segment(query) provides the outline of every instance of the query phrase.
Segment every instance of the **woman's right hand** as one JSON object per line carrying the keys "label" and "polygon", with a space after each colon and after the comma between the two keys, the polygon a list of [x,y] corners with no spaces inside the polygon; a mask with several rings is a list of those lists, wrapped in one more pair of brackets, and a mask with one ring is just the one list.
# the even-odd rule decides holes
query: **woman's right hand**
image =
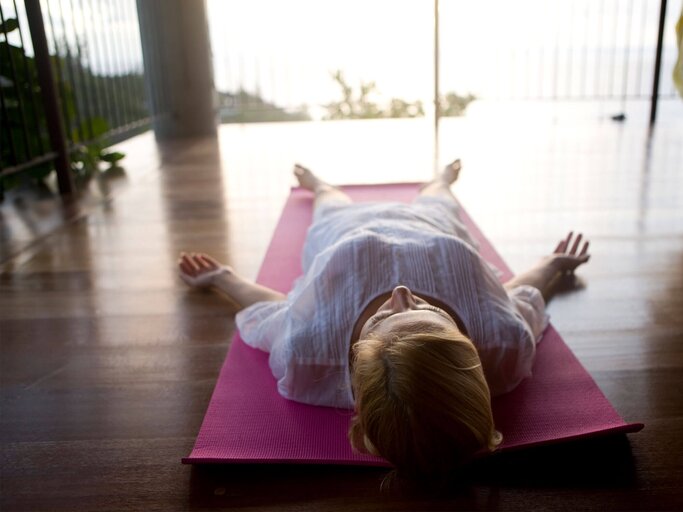
{"label": "woman's right hand", "polygon": [[228,273],[232,273],[232,268],[228,266],[223,265],[207,254],[201,253],[181,253],[180,257],[178,261],[179,274],[182,280],[191,287],[205,288],[215,284],[215,281],[218,276]]}
{"label": "woman's right hand", "polygon": [[573,241],[574,232],[572,231],[562,240],[558,244],[552,254],[548,257],[558,272],[573,272],[579,266],[587,262],[591,258],[588,253],[589,241],[585,240],[582,246],[583,235],[579,233]]}

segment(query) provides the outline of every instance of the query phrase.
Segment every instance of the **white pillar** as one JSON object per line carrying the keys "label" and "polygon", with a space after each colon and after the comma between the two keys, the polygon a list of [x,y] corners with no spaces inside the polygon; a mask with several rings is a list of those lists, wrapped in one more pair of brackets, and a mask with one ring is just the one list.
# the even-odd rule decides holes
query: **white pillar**
{"label": "white pillar", "polygon": [[157,138],[216,135],[216,96],[213,77],[212,58],[207,20],[205,0],[137,0],[138,15],[145,68],[145,75],[154,121],[154,128]]}

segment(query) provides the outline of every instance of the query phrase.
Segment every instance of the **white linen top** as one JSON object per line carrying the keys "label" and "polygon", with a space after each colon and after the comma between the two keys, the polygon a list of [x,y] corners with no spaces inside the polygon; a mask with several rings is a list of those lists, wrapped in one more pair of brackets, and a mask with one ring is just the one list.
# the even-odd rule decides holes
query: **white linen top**
{"label": "white linen top", "polygon": [[281,396],[303,403],[352,409],[354,404],[349,371],[349,347],[355,323],[370,301],[400,285],[405,285],[417,295],[438,298],[457,314],[478,351],[492,396],[508,392],[531,373],[536,343],[548,323],[544,300],[536,288],[525,285],[506,292],[489,265],[478,254],[477,246],[458,217],[458,204],[445,198],[419,197],[413,204],[391,203],[363,203],[327,205],[316,212],[316,217],[308,232],[303,251],[303,272],[284,301],[259,302],[239,312],[236,321],[241,337],[248,345],[269,352],[269,363]]}

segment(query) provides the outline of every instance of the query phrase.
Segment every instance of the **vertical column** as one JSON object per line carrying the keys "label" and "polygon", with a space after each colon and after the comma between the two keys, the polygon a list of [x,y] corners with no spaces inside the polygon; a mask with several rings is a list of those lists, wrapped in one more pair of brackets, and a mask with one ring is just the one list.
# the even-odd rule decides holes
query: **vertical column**
{"label": "vertical column", "polygon": [[160,139],[191,136],[216,135],[215,89],[205,0],[137,0],[138,15],[145,68],[145,75],[154,121],[155,135]]}
{"label": "vertical column", "polygon": [[33,45],[39,84],[45,110],[48,132],[52,148],[57,155],[55,159],[55,166],[57,174],[59,190],[62,195],[71,195],[75,189],[72,177],[66,139],[66,134],[61,113],[60,103],[53,74],[41,8],[39,0],[25,0],[25,8]]}

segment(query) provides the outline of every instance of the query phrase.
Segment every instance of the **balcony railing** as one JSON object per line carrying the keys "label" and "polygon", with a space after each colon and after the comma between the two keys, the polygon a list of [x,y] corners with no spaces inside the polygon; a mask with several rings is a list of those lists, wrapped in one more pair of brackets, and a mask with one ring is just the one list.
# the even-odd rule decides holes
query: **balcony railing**
{"label": "balcony railing", "polygon": [[[655,76],[662,76],[655,99],[666,100],[677,98],[671,75],[678,51],[674,28],[681,5],[669,5],[665,19],[667,3],[660,0],[535,0],[471,2],[464,0],[438,0],[439,24],[438,88],[443,96],[452,91],[465,98],[470,93],[480,100],[552,102],[625,102],[652,99]],[[369,2],[362,0],[347,0],[319,9],[297,0],[271,7],[262,0],[254,0],[237,5],[219,0],[209,0],[217,89],[222,92],[224,121],[243,121],[247,119],[295,118],[308,111],[313,118],[328,116],[325,106],[341,97],[341,89],[335,85],[331,72],[340,69],[351,84],[377,82],[376,102],[389,105],[392,97],[421,102],[427,107],[434,101],[434,3],[415,0],[396,2]],[[276,18],[287,15],[287,23],[264,23],[264,11]],[[660,16],[664,20],[661,53],[658,48]],[[657,68],[657,55],[661,55],[661,70]],[[306,16],[294,15],[306,10]]]}
{"label": "balcony railing", "polygon": [[0,190],[28,177],[38,178],[49,174],[56,166],[60,176],[60,186],[67,189],[72,165],[68,157],[83,148],[107,146],[148,128],[150,124],[150,111],[145,92],[143,64],[135,0],[4,0],[0,0],[0,15],[2,26],[0,33],[0,107],[2,115],[2,148],[0,156]]}
{"label": "balcony railing", "polygon": [[[377,82],[378,92],[385,92],[385,107],[375,108],[373,93],[359,111],[389,117],[402,113],[412,116],[428,113],[435,96],[456,92],[454,105],[471,94],[483,100],[590,101],[649,99],[670,99],[676,94],[669,76],[677,51],[673,28],[677,13],[666,15],[667,0],[579,0],[568,2],[537,0],[470,2],[462,0],[383,2],[345,0],[332,18],[321,3],[306,3],[313,12],[296,17],[297,0],[270,3],[270,9],[282,9],[282,16],[270,12],[261,0],[251,0],[240,3],[209,0],[217,89],[222,91],[220,109],[226,121],[307,119],[315,110],[330,118],[330,106],[344,113],[331,72],[343,69],[350,84]],[[60,184],[68,190],[68,156],[82,146],[110,144],[150,127],[151,112],[159,116],[159,105],[166,105],[163,89],[147,98],[136,0],[0,0],[0,107],[2,130],[0,157],[0,191],[14,181],[62,169]],[[439,7],[438,55],[434,47],[434,4]],[[146,70],[153,77],[165,71],[160,65]],[[278,22],[266,24],[265,12]],[[400,85],[417,84],[410,93]],[[146,50],[153,53],[160,49],[151,44]],[[154,27],[144,27],[146,35],[154,31]],[[662,87],[655,86],[661,75]]]}

